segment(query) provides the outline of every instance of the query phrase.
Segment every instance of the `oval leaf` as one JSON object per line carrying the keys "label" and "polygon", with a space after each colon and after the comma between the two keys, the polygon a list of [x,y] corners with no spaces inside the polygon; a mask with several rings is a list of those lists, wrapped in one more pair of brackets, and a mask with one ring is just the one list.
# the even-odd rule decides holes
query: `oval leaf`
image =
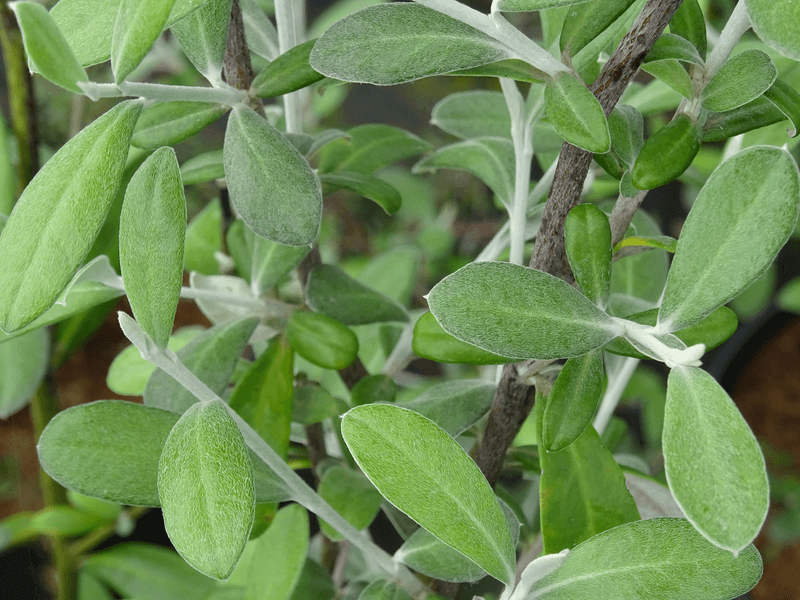
{"label": "oval leaf", "polygon": [[430,143],[409,132],[399,128],[381,124],[367,124],[350,129],[347,133],[347,137],[338,139],[327,145],[320,151],[319,172],[335,172],[350,171],[369,175],[400,160],[424,153],[433,147]]}
{"label": "oval leaf", "polygon": [[223,154],[223,150],[216,150],[194,156],[186,161],[181,166],[181,174],[184,185],[191,185],[224,178]]}
{"label": "oval leaf", "polygon": [[122,83],[126,78],[141,62],[163,30],[176,0],[121,0],[116,17],[111,44],[111,64],[116,84]]}
{"label": "oval leaf", "polygon": [[636,0],[604,0],[600,2],[590,2],[569,10],[565,19],[560,38],[560,46],[562,53],[566,52],[569,56],[574,56],[588,44],[608,28],[621,16],[625,13]]}
{"label": "oval leaf", "polygon": [[785,150],[769,147],[753,147],[736,154],[717,168],[703,187],[684,224],[669,274],[658,319],[659,327],[674,332],[696,323],[744,290],[768,268],[794,228],[800,204],[800,177],[794,160]]}
{"label": "oval leaf", "polygon": [[444,330],[459,339],[494,353],[519,359],[534,358],[565,358],[582,355],[601,346],[617,335],[617,327],[608,315],[564,281],[543,272],[507,263],[471,263],[440,281],[428,294],[428,302],[432,312]]}
{"label": "oval leaf", "polygon": [[386,403],[394,402],[397,392],[397,385],[389,376],[381,374],[376,375],[370,375],[361,378],[351,390],[351,405],[356,406],[377,402]]}
{"label": "oval leaf", "polygon": [[513,581],[515,566],[515,551],[507,523],[491,488],[477,466],[453,439],[431,421],[409,410],[390,405],[366,405],[352,409],[343,416],[342,434],[351,452],[361,468],[383,496],[437,537],[475,562],[497,579],[507,584]]}
{"label": "oval leaf", "polygon": [[668,379],[663,440],[665,470],[669,487],[679,505],[691,523],[712,543],[737,555],[756,537],[765,519],[769,506],[769,489],[764,458],[756,438],[732,401],[711,375],[696,367],[681,367],[672,370]]}
{"label": "oval leaf", "polygon": [[589,89],[573,76],[562,71],[547,83],[545,89],[545,104],[548,119],[559,134],[568,142],[578,147],[594,153],[606,153],[610,148],[611,142],[607,119],[599,102]]}
{"label": "oval leaf", "polygon": [[800,6],[792,0],[745,0],[749,16],[754,30],[767,45],[784,55],[795,60],[800,60]]}
{"label": "oval leaf", "polygon": [[187,410],[170,432],[163,449],[158,469],[158,489],[167,533],[179,554],[192,566],[201,572],[216,579],[225,580],[231,575],[245,547],[255,514],[255,495],[252,464],[242,435],[221,401],[217,400],[206,403],[197,403]]}
{"label": "oval leaf", "polygon": [[199,8],[173,24],[171,28],[172,33],[178,41],[184,53],[190,61],[205,78],[215,85],[221,82],[221,72],[226,49],[228,34],[228,26],[231,14],[231,0],[214,0],[207,2]]}
{"label": "oval leaf", "polygon": [[237,104],[230,115],[225,137],[223,153],[224,169],[231,200],[244,221],[256,234],[276,242],[292,246],[310,245],[316,238],[320,228],[322,209],[322,197],[319,180],[303,157],[281,134],[251,109]]}
{"label": "oval leaf", "polygon": [[701,96],[701,101],[703,108],[713,111],[722,112],[737,108],[754,100],[760,96],[770,88],[777,78],[777,69],[768,55],[761,50],[751,49],[738,54],[727,61],[715,74],[703,90]]}
{"label": "oval leaf", "polygon": [[44,166],[23,192],[0,237],[0,262],[5,266],[0,272],[0,329],[9,332],[22,328],[51,306],[79,268],[101,228],[119,186],[128,152],[131,133],[141,110],[141,101],[127,101],[116,106],[80,132],[59,150]]}
{"label": "oval leaf", "polygon": [[50,361],[50,335],[47,329],[41,328],[0,344],[0,419],[5,419],[18,411],[30,402],[44,378]]}
{"label": "oval leaf", "polygon": [[684,0],[670,21],[669,26],[671,33],[682,37],[693,44],[701,58],[705,60],[707,49],[707,37],[705,17],[697,0]]}
{"label": "oval leaf", "polygon": [[342,369],[349,365],[355,360],[358,350],[358,340],[354,332],[337,320],[321,314],[300,311],[296,311],[292,315],[287,326],[286,332],[289,342],[294,350],[309,362],[328,369]]}
{"label": "oval leaf", "polygon": [[503,357],[457,339],[445,331],[430,311],[426,312],[420,318],[415,325],[413,334],[412,345],[413,350],[418,356],[439,362],[450,363],[483,365],[496,364],[504,364],[516,362],[516,358]]}
{"label": "oval leaf", "polygon": [[[136,125],[131,141],[133,145],[145,149],[152,149],[176,144],[192,136],[217,120],[227,111],[228,107],[213,103],[181,101],[159,102],[144,109]],[[220,166],[222,161],[220,155],[219,160]]]}
{"label": "oval leaf", "polygon": [[672,181],[684,173],[691,164],[700,149],[700,133],[696,124],[687,114],[681,113],[672,121],[660,129],[647,140],[638,155],[631,171],[632,184],[640,190],[647,190],[662,186]]}
{"label": "oval leaf", "polygon": [[589,204],[579,204],[568,213],[564,227],[565,246],[570,265],[582,292],[591,300],[601,308],[605,308],[610,294],[612,249],[611,244],[611,233],[608,217],[596,206]]}
{"label": "oval leaf", "polygon": [[[318,489],[319,495],[355,528],[361,530],[369,526],[375,518],[380,509],[383,499],[381,495],[365,477],[359,473],[343,467],[336,466],[327,470],[322,477]],[[327,537],[334,541],[341,541],[345,538],[320,518],[320,527]]]}
{"label": "oval leaf", "polygon": [[284,95],[303,88],[323,79],[325,77],[309,66],[309,57],[317,40],[310,40],[304,43],[294,47],[278,57],[256,76],[251,86],[251,93],[260,98],[265,98]]}
{"label": "oval leaf", "polygon": [[481,419],[489,411],[495,395],[496,386],[484,380],[460,380],[437,384],[429,388],[413,400],[397,404],[414,411],[431,420],[453,437],[456,437]]}
{"label": "oval leaf", "polygon": [[431,124],[435,125],[444,131],[462,139],[469,139],[479,137],[500,137],[511,138],[511,118],[502,92],[476,90],[452,94],[441,100],[434,106],[431,117]]}

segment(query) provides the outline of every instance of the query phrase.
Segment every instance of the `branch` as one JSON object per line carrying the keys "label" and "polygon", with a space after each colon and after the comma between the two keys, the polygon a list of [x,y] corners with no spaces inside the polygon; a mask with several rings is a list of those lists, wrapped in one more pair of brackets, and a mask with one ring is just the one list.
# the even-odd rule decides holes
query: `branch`
{"label": "branch", "polygon": [[254,78],[254,72],[252,67],[244,29],[240,0],[232,0],[231,15],[229,26],[226,52],[223,64],[223,73],[225,81],[236,89],[248,90]]}

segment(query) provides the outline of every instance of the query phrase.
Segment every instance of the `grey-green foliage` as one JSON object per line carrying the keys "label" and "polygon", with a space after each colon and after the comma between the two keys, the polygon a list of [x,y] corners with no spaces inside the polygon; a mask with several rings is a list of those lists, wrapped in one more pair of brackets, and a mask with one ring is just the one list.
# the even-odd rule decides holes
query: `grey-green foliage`
{"label": "grey-green foliage", "polygon": [[177,39],[183,51],[200,73],[213,84],[220,83],[222,65],[225,53],[228,34],[228,25],[231,13],[231,0],[211,0],[172,25],[171,30],[173,34]]}

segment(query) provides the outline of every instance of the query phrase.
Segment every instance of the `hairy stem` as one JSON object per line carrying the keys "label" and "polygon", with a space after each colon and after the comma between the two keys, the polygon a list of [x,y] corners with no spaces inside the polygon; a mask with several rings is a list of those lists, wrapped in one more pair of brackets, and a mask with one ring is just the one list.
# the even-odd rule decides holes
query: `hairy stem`
{"label": "hairy stem", "polygon": [[[275,14],[279,43],[279,49],[282,54],[293,48],[299,43],[304,27],[302,22],[303,16],[301,7],[303,3],[292,0],[275,0]],[[297,91],[283,96],[285,121],[287,133],[302,133],[303,128],[301,94]]]}

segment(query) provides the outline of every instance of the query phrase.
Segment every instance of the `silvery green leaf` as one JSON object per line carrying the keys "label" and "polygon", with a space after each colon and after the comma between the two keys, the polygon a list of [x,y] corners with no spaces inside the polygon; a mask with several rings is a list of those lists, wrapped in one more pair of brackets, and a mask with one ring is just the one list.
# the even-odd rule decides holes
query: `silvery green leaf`
{"label": "silvery green leaf", "polygon": [[527,597],[533,585],[540,580],[554,571],[561,566],[568,555],[570,551],[566,549],[558,553],[540,556],[529,563],[525,568],[521,575],[520,580],[513,592],[509,600],[522,600]]}
{"label": "silvery green leaf", "polygon": [[457,436],[477,422],[488,412],[494,398],[496,386],[488,381],[474,379],[445,382],[432,386],[414,399],[406,402],[398,402],[397,405],[414,411],[431,420],[453,437]]}
{"label": "silvery green leaf", "polygon": [[503,94],[499,92],[482,90],[474,90],[452,94],[441,100],[434,106],[431,117],[431,124],[435,125],[444,131],[462,139],[469,139],[479,137],[511,137],[511,118]]}
{"label": "silvery green leaf", "polygon": [[163,30],[176,0],[121,0],[115,20],[111,44],[111,62],[115,83],[119,85],[141,62]]}
{"label": "silvery green leaf", "polygon": [[225,176],[223,164],[223,150],[216,150],[197,155],[185,161],[181,166],[181,174],[184,185],[191,185],[224,178]]}
{"label": "silvery green leaf", "polygon": [[252,246],[251,250],[252,258],[250,277],[251,285],[255,293],[259,295],[279,284],[283,278],[299,265],[311,249],[306,247],[287,246],[252,234]]}
{"label": "silvery green leaf", "polygon": [[279,54],[279,44],[277,31],[262,7],[257,0],[243,0],[241,4],[242,10],[242,18],[245,29],[245,35],[250,51],[270,61],[274,60]]}
{"label": "silvery green leaf", "polygon": [[573,76],[565,72],[560,72],[547,83],[545,89],[545,104],[548,119],[559,134],[569,143],[591,152],[603,154],[609,150],[611,143],[608,125],[604,112],[598,100],[588,88]]}
{"label": "silvery green leaf", "polygon": [[0,327],[6,332],[12,332],[25,326],[50,307],[78,269],[91,247],[104,222],[122,176],[132,130],[141,109],[141,101],[128,101],[117,105],[70,140],[46,163],[22,194],[0,237],[0,260],[5,265],[0,274]]}
{"label": "silvery green leaf", "polygon": [[791,0],[745,0],[749,17],[755,32],[767,45],[784,55],[795,60],[800,60],[800,6]]}
{"label": "silvery green leaf", "polygon": [[683,37],[672,33],[662,33],[650,51],[645,58],[645,64],[650,62],[671,59],[699,65],[703,65],[703,59],[701,58],[697,49],[692,43]]}
{"label": "silvery green leaf", "polygon": [[496,4],[496,10],[506,12],[531,12],[546,9],[583,3],[589,0],[499,0]]}
{"label": "silvery green leaf", "polygon": [[311,54],[310,64],[315,70],[329,77],[350,82],[390,85],[486,64],[513,57],[507,48],[489,36],[451,17],[417,4],[387,4],[365,8],[342,19],[329,28],[318,40]]}
{"label": "silvery green leaf", "polygon": [[626,486],[633,497],[640,514],[643,520],[661,517],[676,517],[685,518],[685,516],[666,485],[643,474],[625,470],[624,474]]}
{"label": "silvery green leaf", "polygon": [[421,316],[416,323],[413,332],[412,347],[416,355],[437,362],[467,364],[503,364],[517,362],[515,358],[503,357],[458,339],[446,332],[438,322],[432,313],[428,311]]}
{"label": "silvery green leaf", "polygon": [[39,328],[0,344],[0,419],[6,419],[29,403],[43,380],[50,360],[50,335],[47,329]]}
{"label": "silvery green leaf", "polygon": [[[788,134],[792,137],[796,137],[800,132],[800,93],[788,84],[780,80],[776,80],[770,89],[765,92],[764,97],[778,109],[790,121],[793,127],[788,130]],[[769,117],[761,119],[765,125],[772,123],[767,121]],[[777,119],[772,122],[776,122],[781,119]]]}
{"label": "silvery green leaf", "polygon": [[663,443],[666,476],[671,491],[680,507],[697,530],[712,543],[737,555],[756,537],[766,517],[770,501],[765,462],[759,444],[743,417],[727,394],[711,375],[695,367],[673,368],[668,378]]}
{"label": "silvery green leaf", "polygon": [[794,229],[800,204],[800,180],[794,159],[785,151],[774,147],[751,147],[733,156],[717,168],[703,187],[683,227],[667,281],[658,322],[660,328],[670,331],[681,329],[697,322],[745,289],[767,269]]}
{"label": "silvery green leaf", "polygon": [[702,91],[701,102],[705,109],[718,112],[722,112],[734,109],[744,105],[754,100],[766,92],[773,84],[777,78],[777,69],[768,55],[761,50],[751,49],[742,52],[729,59],[715,74]]}
{"label": "silvery green leaf", "polygon": [[134,130],[131,143],[139,148],[152,149],[176,144],[192,136],[217,120],[228,111],[228,107],[213,103],[178,101],[155,103],[143,110]]}
{"label": "silvery green leaf", "polygon": [[183,271],[186,218],[186,205],[176,156],[171,148],[165,147],[156,151],[141,165],[128,184],[120,218],[120,262],[127,295],[135,317],[142,327],[161,348],[166,347],[171,332],[180,294]]}
{"label": "silvery green leaf", "polygon": [[612,147],[617,156],[629,166],[633,164],[644,143],[643,134],[643,118],[641,113],[634,107],[624,104],[617,104],[612,111],[608,118]]}
{"label": "silvery green leaf", "polygon": [[[288,317],[288,313],[271,314],[262,300],[254,295],[252,290],[245,280],[238,277],[221,275],[217,276],[204,276],[192,271],[190,275],[190,288],[200,293],[196,299],[197,305],[206,317],[214,324],[223,324],[238,319],[251,317],[282,316]],[[255,338],[264,339],[274,334],[275,330],[260,324],[257,329],[258,334]],[[214,298],[216,293],[222,294],[220,299]]]}
{"label": "silvery green leaf", "polygon": [[439,282],[428,295],[428,302],[432,312],[444,330],[459,339],[499,355],[522,359],[529,358],[565,358],[584,354],[603,345],[618,334],[617,328],[609,316],[566,282],[543,272],[508,263],[485,262],[467,265]]}
{"label": "silvery green leaf", "polygon": [[396,127],[380,124],[368,124],[355,127],[347,131],[348,138],[338,139],[327,145],[320,151],[319,168],[320,173],[336,171],[351,171],[369,175],[397,161],[421,154],[431,149],[432,145],[412,133]]}
{"label": "silvery green leaf", "polygon": [[240,104],[230,114],[224,143],[223,158],[226,178],[231,200],[244,221],[256,234],[276,242],[294,246],[309,245],[315,240],[320,228],[322,208],[322,195],[319,181],[307,162],[283,136],[250,108]]}
{"label": "silvery green leaf", "polygon": [[228,25],[231,13],[231,0],[211,0],[173,24],[171,30],[189,60],[206,79],[216,86],[221,80],[221,73],[228,35]]}

